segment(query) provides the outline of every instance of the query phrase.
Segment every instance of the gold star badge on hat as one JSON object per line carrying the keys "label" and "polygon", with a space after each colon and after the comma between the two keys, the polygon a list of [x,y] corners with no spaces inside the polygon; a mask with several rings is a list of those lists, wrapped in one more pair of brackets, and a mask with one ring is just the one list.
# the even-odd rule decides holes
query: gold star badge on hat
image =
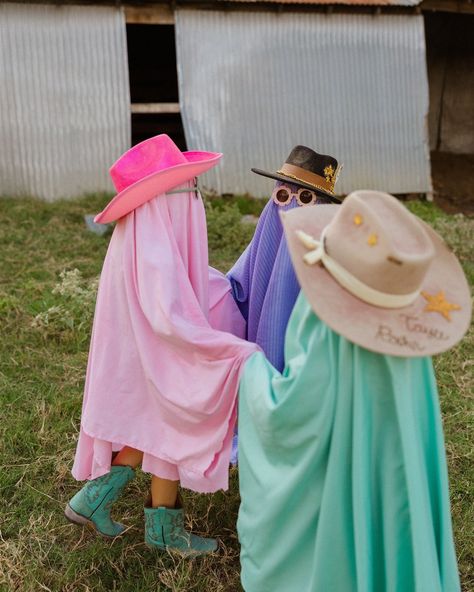
{"label": "gold star badge on hat", "polygon": [[378,237],[377,234],[373,233],[368,237],[367,242],[367,243],[369,246],[373,246],[377,245],[378,241]]}
{"label": "gold star badge on hat", "polygon": [[462,308],[457,304],[448,302],[445,297],[444,291],[440,291],[438,294],[432,295],[425,292],[421,292],[422,295],[428,303],[424,309],[424,312],[437,312],[441,314],[446,320],[451,321],[450,311],[455,310],[459,310]]}
{"label": "gold star badge on hat", "polygon": [[326,181],[332,184],[334,184],[335,180],[335,172],[336,172],[332,166],[333,165],[329,165],[324,168],[324,173]]}

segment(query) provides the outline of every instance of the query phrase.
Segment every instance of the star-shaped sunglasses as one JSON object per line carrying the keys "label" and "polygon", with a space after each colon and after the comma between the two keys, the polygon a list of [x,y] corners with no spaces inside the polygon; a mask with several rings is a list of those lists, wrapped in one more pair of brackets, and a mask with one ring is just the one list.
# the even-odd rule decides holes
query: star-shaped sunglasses
{"label": "star-shaped sunglasses", "polygon": [[300,187],[295,191],[285,184],[279,184],[274,189],[272,193],[272,200],[279,206],[284,206],[289,204],[294,196],[297,202],[300,206],[311,205],[315,203],[318,199],[317,194],[313,191]]}

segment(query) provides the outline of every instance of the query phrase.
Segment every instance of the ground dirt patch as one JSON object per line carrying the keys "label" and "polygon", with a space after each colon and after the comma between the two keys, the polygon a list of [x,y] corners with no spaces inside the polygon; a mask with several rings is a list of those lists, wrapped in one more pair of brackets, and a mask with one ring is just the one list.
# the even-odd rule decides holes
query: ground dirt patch
{"label": "ground dirt patch", "polygon": [[474,155],[461,155],[436,152],[431,153],[432,176],[434,192],[434,200],[437,205],[447,213],[463,213],[470,216],[474,216]]}

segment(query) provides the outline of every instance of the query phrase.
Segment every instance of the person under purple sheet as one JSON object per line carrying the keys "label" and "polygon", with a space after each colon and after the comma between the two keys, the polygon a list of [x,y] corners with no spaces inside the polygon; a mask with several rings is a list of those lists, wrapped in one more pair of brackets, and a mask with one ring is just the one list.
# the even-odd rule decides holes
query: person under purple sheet
{"label": "person under purple sheet", "polygon": [[300,290],[293,268],[283,234],[279,213],[299,206],[341,202],[334,194],[334,187],[340,168],[336,159],[331,156],[319,154],[307,147],[299,145],[294,147],[283,166],[275,173],[266,172],[259,169],[251,169],[256,173],[277,180],[271,198],[265,207],[259,220],[253,239],[228,273],[234,298],[246,322],[246,339],[258,344],[274,367],[281,372],[284,366],[284,339],[288,320]]}

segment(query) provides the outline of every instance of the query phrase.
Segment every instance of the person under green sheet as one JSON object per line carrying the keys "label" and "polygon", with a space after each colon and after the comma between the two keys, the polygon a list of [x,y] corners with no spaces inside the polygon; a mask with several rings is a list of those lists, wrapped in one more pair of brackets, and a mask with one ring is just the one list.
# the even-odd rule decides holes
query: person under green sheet
{"label": "person under green sheet", "polygon": [[[460,586],[451,525],[447,471],[437,388],[430,355],[445,350],[461,339],[469,323],[471,306],[468,287],[458,262],[437,235],[418,221],[390,195],[367,191],[350,194],[341,207],[321,206],[309,217],[294,211],[283,217],[290,252],[302,289],[289,322],[285,345],[285,370],[279,374],[260,351],[250,356],[241,378],[239,411],[241,506],[237,525],[241,544],[242,584],[245,592],[459,592]],[[392,269],[389,256],[403,262]],[[368,238],[377,235],[377,245],[369,245]]]}

